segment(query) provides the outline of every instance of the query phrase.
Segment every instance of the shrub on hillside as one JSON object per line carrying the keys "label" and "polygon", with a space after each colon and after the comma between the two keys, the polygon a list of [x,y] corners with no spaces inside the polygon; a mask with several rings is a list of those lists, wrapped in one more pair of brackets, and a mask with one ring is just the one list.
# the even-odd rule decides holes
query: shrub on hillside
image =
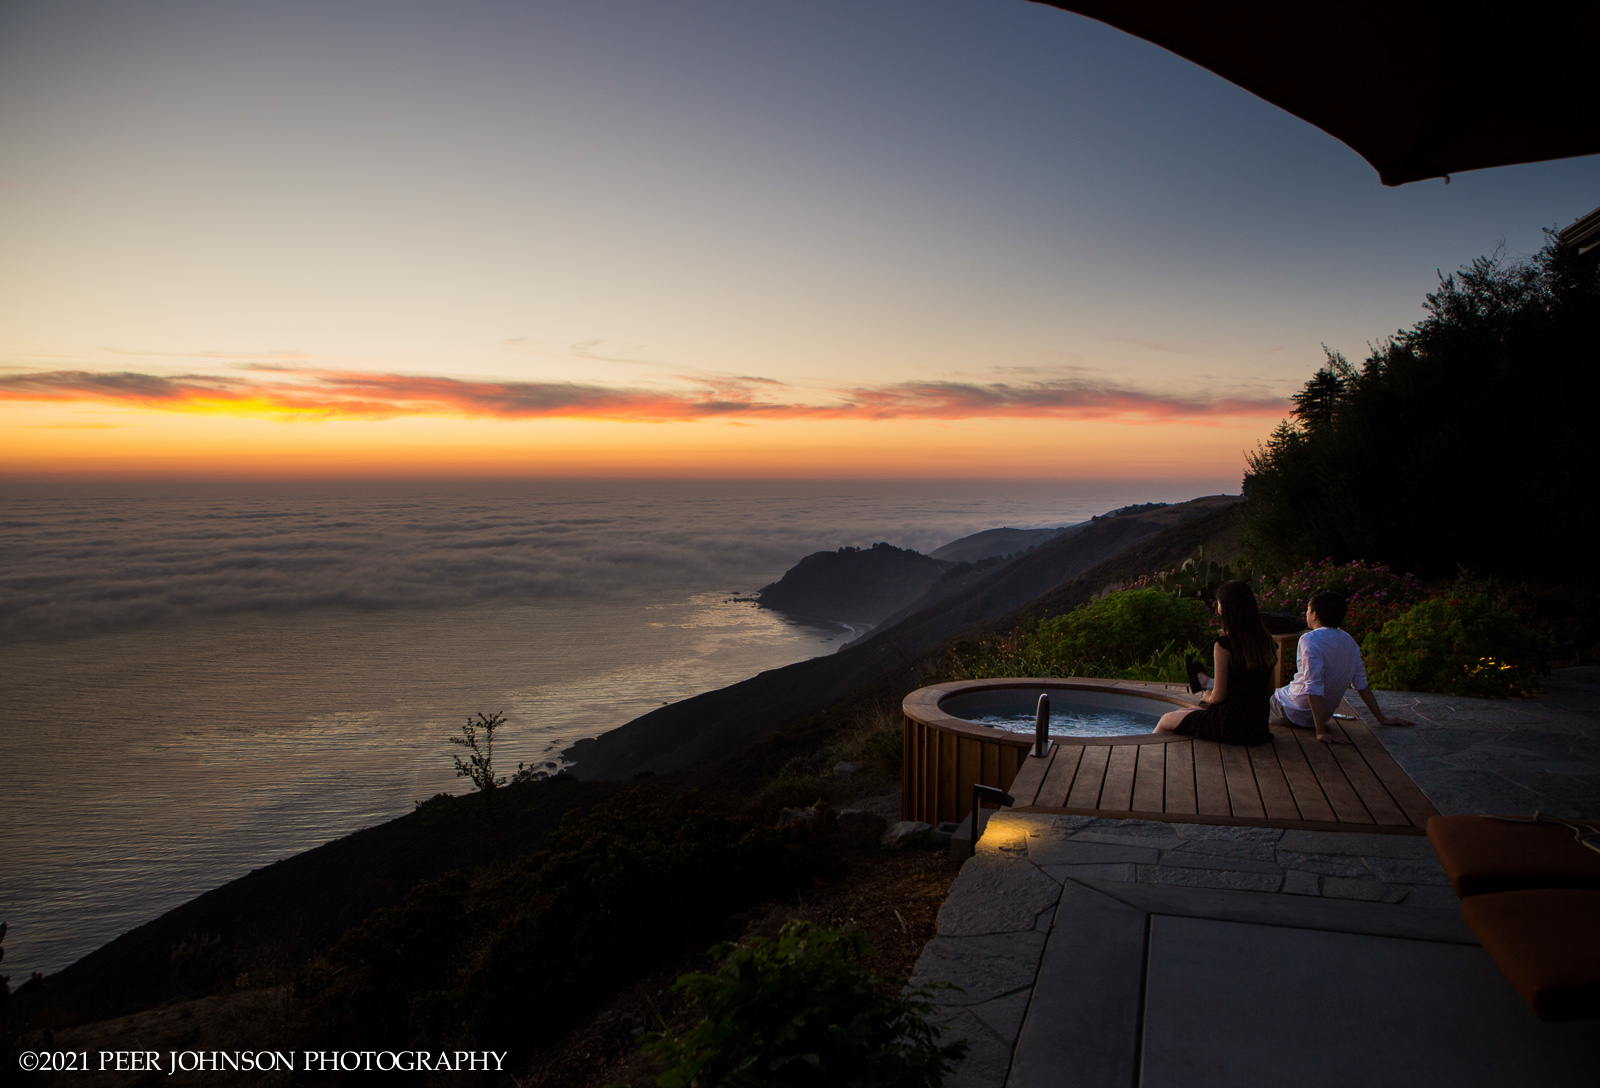
{"label": "shrub on hillside", "polygon": [[1182,683],[1186,678],[1184,663],[1186,656],[1209,660],[1212,637],[1210,609],[1202,600],[1152,588],[1119,591],[1062,615],[1025,626],[1005,637],[976,646],[965,646],[952,653],[944,665],[943,680],[974,679],[1007,676],[1080,676]]}
{"label": "shrub on hillside", "polygon": [[460,872],[415,888],[394,908],[380,910],[343,936],[325,958],[305,973],[296,989],[328,1040],[342,1045],[497,1046],[548,1039],[597,1001],[695,940],[709,938],[725,916],[795,887],[834,862],[830,829],[822,820],[780,830],[704,809],[690,799],[671,802],[640,788],[583,814],[570,813],[537,852],[510,869],[469,879]]}
{"label": "shrub on hillside", "polygon": [[1546,669],[1550,647],[1544,636],[1521,627],[1513,614],[1495,607],[1486,595],[1479,594],[1468,598],[1436,597],[1417,604],[1366,637],[1363,648],[1369,679],[1374,686],[1391,689],[1496,697],[1531,694],[1537,687],[1537,675]]}
{"label": "shrub on hillside", "polygon": [[1060,662],[1102,662],[1113,668],[1131,668],[1169,647],[1184,644],[1204,645],[1210,641],[1211,611],[1202,600],[1153,589],[1133,589],[1112,594],[1070,612],[1041,622],[1037,631],[1041,649],[1047,658]]}
{"label": "shrub on hillside", "polygon": [[1318,563],[1309,563],[1276,581],[1265,580],[1259,589],[1258,600],[1263,611],[1303,614],[1311,595],[1320,590],[1328,590],[1344,596],[1349,608],[1343,627],[1360,641],[1367,633],[1381,629],[1387,623],[1424,598],[1421,582],[1412,575],[1395,573],[1385,564],[1369,564],[1360,560],[1338,565],[1330,558]]}
{"label": "shrub on hillside", "polygon": [[759,1086],[839,1086],[853,1088],[935,1088],[968,1047],[961,1041],[939,1046],[937,1032],[925,1019],[932,1008],[925,990],[901,993],[902,979],[876,975],[857,961],[867,950],[863,937],[852,928],[832,929],[797,920],[786,923],[776,942],[757,937],[739,946],[720,946],[713,954],[726,957],[715,973],[683,975],[675,985],[704,1009],[704,1019],[683,1038],[657,1037],[646,1045],[671,1065],[656,1081],[663,1088],[755,1088]]}

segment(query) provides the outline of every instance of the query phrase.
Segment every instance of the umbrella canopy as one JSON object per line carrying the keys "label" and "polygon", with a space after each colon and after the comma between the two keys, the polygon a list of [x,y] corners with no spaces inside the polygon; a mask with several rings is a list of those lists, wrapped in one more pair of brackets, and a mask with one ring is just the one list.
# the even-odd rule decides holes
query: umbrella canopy
{"label": "umbrella canopy", "polygon": [[1600,153],[1600,80],[1595,77],[1593,50],[1600,37],[1600,1],[1467,5],[1407,0],[1316,5],[1244,0],[1197,3],[1193,0],[1035,0],[1102,21],[1177,53],[1337,137],[1365,158],[1390,186],[1472,169]]}

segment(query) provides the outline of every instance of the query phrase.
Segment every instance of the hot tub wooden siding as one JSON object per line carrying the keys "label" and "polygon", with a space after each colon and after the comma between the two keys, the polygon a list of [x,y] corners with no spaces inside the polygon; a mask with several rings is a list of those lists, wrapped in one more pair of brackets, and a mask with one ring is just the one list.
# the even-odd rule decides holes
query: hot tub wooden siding
{"label": "hot tub wooden siding", "polygon": [[[902,818],[933,823],[961,821],[970,811],[973,784],[982,784],[1008,790],[1033,746],[1033,736],[978,725],[948,716],[939,709],[939,702],[954,694],[980,689],[1023,688],[1048,691],[1107,691],[1170,702],[1174,708],[1194,706],[1194,701],[1171,686],[1122,681],[1083,679],[1005,678],[934,685],[914,691],[903,700],[903,749]],[[1085,743],[1094,744],[1115,738],[1090,738]]]}

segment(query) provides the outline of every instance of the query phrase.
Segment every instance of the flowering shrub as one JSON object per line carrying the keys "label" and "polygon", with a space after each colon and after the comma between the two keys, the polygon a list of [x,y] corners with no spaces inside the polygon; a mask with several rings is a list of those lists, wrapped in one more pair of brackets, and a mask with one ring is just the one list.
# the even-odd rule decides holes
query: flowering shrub
{"label": "flowering shrub", "polygon": [[1422,600],[1425,595],[1420,581],[1410,574],[1397,574],[1383,564],[1368,564],[1360,560],[1336,565],[1330,557],[1319,564],[1308,564],[1275,582],[1264,581],[1257,594],[1262,611],[1303,614],[1311,595],[1320,590],[1329,590],[1345,597],[1349,608],[1343,627],[1359,641]]}
{"label": "flowering shrub", "polygon": [[1544,636],[1521,627],[1512,613],[1494,607],[1487,595],[1479,594],[1469,598],[1437,597],[1421,602],[1368,635],[1362,647],[1369,678],[1374,686],[1394,689],[1496,697],[1531,694],[1537,687],[1537,674],[1546,670],[1550,647]]}

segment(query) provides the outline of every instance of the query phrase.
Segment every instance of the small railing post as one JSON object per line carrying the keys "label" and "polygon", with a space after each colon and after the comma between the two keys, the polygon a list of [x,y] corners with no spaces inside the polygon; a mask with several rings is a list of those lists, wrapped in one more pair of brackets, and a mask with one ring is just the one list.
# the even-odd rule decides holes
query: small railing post
{"label": "small railing post", "polygon": [[1041,757],[1047,754],[1049,743],[1050,702],[1048,693],[1040,693],[1036,711],[1036,740],[1034,754]]}

